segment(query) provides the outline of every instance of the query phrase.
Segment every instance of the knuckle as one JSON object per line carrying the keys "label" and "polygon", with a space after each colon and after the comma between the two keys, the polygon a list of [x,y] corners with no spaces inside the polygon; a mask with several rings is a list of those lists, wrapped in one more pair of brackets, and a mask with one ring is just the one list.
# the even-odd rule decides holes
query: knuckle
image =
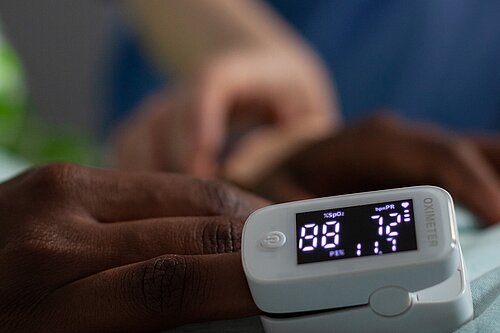
{"label": "knuckle", "polygon": [[37,177],[51,181],[57,181],[66,177],[70,176],[76,172],[81,168],[76,165],[71,164],[67,163],[57,163],[55,164],[50,164],[41,166],[35,169],[35,173]]}
{"label": "knuckle", "polygon": [[65,193],[72,188],[71,185],[75,180],[76,176],[82,173],[83,168],[72,164],[59,163],[61,164],[51,164],[39,167],[34,169],[31,174],[31,180],[35,189],[46,191],[53,193]]}
{"label": "knuckle", "polygon": [[384,129],[393,129],[397,127],[398,120],[396,115],[392,111],[388,110],[383,110],[368,118],[365,123],[367,126],[383,130]]}
{"label": "knuckle", "polygon": [[235,218],[224,218],[226,217],[217,219],[211,223],[205,224],[202,228],[201,232],[202,248],[203,254],[214,254],[240,252],[241,248],[241,244],[242,220]]}
{"label": "knuckle", "polygon": [[217,76],[218,66],[215,65],[211,63],[209,64],[205,64],[200,67],[196,78],[198,85],[203,86],[205,86],[211,83],[213,79]]}
{"label": "knuckle", "polygon": [[42,286],[48,286],[58,282],[58,280],[64,278],[64,274],[60,274],[56,278],[52,273],[57,270],[61,273],[64,263],[64,258],[74,254],[74,244],[68,241],[63,240],[56,228],[46,228],[42,226],[34,225],[24,230],[22,234],[14,234],[11,242],[4,250],[5,255],[15,268],[11,273],[20,281],[27,280],[32,282],[33,276],[37,276],[38,284],[32,288],[38,288]]}
{"label": "knuckle", "polygon": [[209,89],[213,89],[214,87],[218,87],[223,81],[225,74],[224,67],[219,65],[219,63],[212,61],[212,62],[202,65],[199,69],[197,74],[195,78],[195,87],[198,95],[203,95],[204,92]]}
{"label": "knuckle", "polygon": [[200,65],[197,71],[196,78],[198,82],[204,85],[210,85],[221,80],[225,77],[228,66],[230,64],[234,61],[233,59],[234,57],[230,55],[224,55],[226,56],[218,57],[214,58]]}
{"label": "knuckle", "polygon": [[[24,254],[30,257],[36,257],[38,263],[51,260],[55,257],[66,254],[73,253],[77,244],[67,235],[63,234],[58,226],[47,221],[40,221],[40,223],[34,224],[24,228],[21,234],[15,237],[16,240],[15,245],[16,252]],[[40,260],[41,258],[45,258],[45,260]]]}
{"label": "knuckle", "polygon": [[143,269],[140,281],[142,298],[142,304],[149,313],[167,313],[173,317],[180,319],[182,315],[188,313],[200,299],[199,294],[202,284],[191,277],[196,276],[203,276],[203,274],[194,273],[196,259],[175,255],[166,255],[154,259],[148,262]]}
{"label": "knuckle", "polygon": [[438,158],[432,159],[435,180],[444,186],[450,186],[450,184],[455,183],[457,178],[457,174],[460,174],[464,169],[470,168],[471,158],[474,158],[474,148],[469,141],[461,138],[449,137],[438,142],[434,145],[431,145],[434,155],[440,157]]}
{"label": "knuckle", "polygon": [[202,184],[201,185],[203,198],[212,215],[220,215],[233,216],[239,214],[244,209],[243,204],[240,198],[237,194],[234,189],[219,181],[215,180],[201,180]]}
{"label": "knuckle", "polygon": [[441,147],[441,151],[445,157],[449,159],[452,163],[456,163],[464,160],[474,149],[474,148],[470,141],[463,138],[452,138],[444,141]]}

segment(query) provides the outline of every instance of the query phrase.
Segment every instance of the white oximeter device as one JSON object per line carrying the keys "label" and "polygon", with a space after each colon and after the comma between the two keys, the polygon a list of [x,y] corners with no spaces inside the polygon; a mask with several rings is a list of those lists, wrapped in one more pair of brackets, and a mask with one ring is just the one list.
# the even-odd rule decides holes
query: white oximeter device
{"label": "white oximeter device", "polygon": [[471,295],[458,238],[453,202],[450,195],[443,189],[429,185],[338,196],[273,205],[254,212],[247,220],[243,232],[242,250],[243,266],[254,301],[265,314],[261,318],[266,333],[290,333],[301,332],[318,333],[343,332],[451,332],[472,318],[473,312]]}

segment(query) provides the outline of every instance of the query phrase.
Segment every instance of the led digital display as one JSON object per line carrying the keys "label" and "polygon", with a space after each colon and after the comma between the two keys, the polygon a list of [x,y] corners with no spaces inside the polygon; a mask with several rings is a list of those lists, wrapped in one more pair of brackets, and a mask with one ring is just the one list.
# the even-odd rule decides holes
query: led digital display
{"label": "led digital display", "polygon": [[396,201],[318,211],[296,213],[297,249],[298,264],[310,263],[331,260],[376,255],[406,251],[416,250],[417,246],[413,206],[413,200],[406,200]]}

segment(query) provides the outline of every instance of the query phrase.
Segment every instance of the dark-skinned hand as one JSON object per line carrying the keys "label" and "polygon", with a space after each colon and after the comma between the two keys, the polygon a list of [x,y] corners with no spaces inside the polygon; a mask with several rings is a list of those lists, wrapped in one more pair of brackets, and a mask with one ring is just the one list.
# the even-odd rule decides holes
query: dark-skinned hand
{"label": "dark-skinned hand", "polygon": [[248,214],[267,203],[262,200],[217,182],[175,175],[147,173],[128,173],[84,168],[72,165],[49,165],[28,171],[0,186],[0,321],[0,332],[138,332],[157,331],[191,322],[242,317],[258,313],[248,289],[239,254],[242,225]]}
{"label": "dark-skinned hand", "polygon": [[406,121],[387,114],[382,114],[344,128],[329,138],[310,145],[287,160],[272,173],[267,175],[254,190],[277,201],[287,201],[314,197],[423,184],[441,186],[451,192],[454,197],[474,212],[486,224],[500,223],[500,136],[460,136],[434,126]]}

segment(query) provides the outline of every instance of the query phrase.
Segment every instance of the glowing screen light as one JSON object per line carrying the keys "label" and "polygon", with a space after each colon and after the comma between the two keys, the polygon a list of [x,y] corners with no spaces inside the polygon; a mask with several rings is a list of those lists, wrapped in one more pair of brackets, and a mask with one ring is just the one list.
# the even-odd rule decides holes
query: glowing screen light
{"label": "glowing screen light", "polygon": [[413,200],[404,200],[317,211],[296,213],[297,251],[298,264],[310,263],[329,260],[376,255],[406,251],[416,250],[417,246],[413,208]]}

